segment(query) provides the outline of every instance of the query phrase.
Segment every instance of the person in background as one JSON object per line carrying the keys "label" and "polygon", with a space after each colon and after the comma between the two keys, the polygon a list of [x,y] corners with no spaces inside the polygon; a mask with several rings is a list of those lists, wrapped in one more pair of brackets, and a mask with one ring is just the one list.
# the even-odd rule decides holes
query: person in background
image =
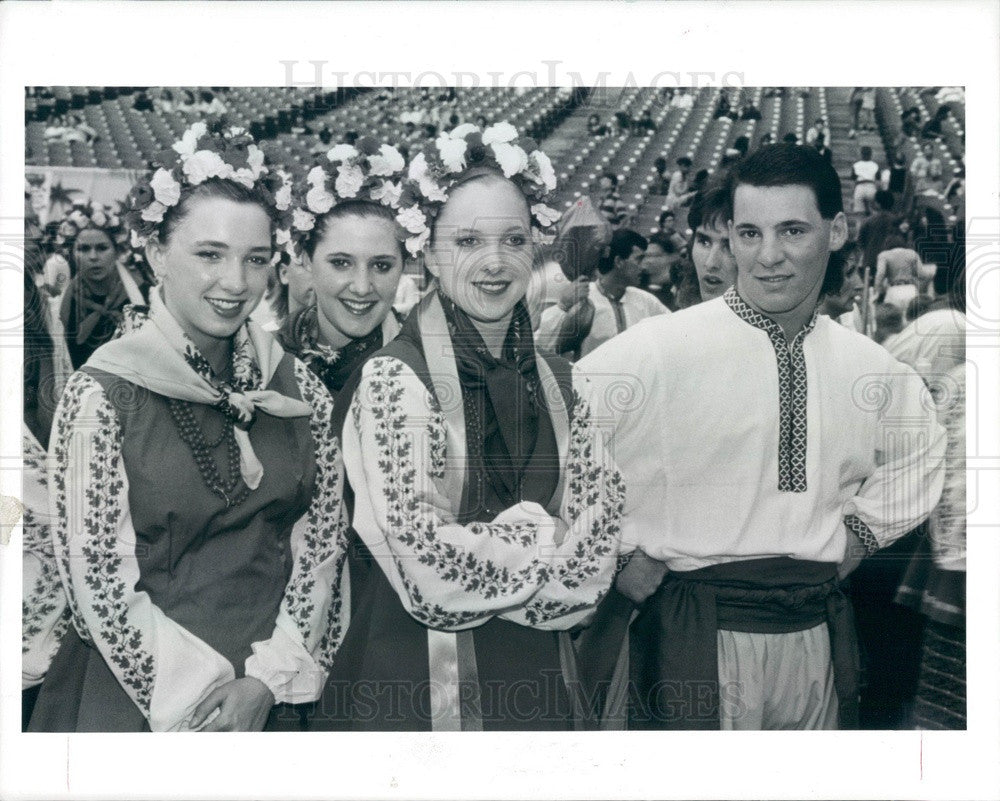
{"label": "person in background", "polygon": [[672,311],[676,310],[676,302],[671,277],[674,265],[680,257],[669,237],[658,231],[650,236],[642,264],[642,272],[639,287],[653,295],[666,307]]}
{"label": "person in background", "polygon": [[825,134],[819,133],[815,139],[813,144],[816,149],[824,158],[828,162],[832,164],[833,160],[833,155],[832,151],[826,143]]}
{"label": "person in background", "polygon": [[689,248],[691,259],[697,272],[699,293],[702,301],[707,301],[721,296],[735,283],[737,266],[730,247],[728,224],[730,209],[729,191],[723,180],[695,195],[687,220],[693,231]]}
{"label": "person in background", "polygon": [[857,236],[857,243],[862,252],[862,266],[874,271],[877,261],[878,254],[885,248],[885,242],[889,237],[897,234],[900,221],[900,216],[892,212],[893,204],[893,195],[883,190],[877,190],[874,197],[874,213],[864,220],[860,225]]}
{"label": "person in background", "polygon": [[910,301],[918,295],[918,275],[921,262],[917,252],[905,247],[905,242],[900,236],[891,236],[886,239],[882,250],[877,256],[874,286],[875,294],[886,304],[893,305],[904,313]]}
{"label": "person in background", "polygon": [[877,303],[875,307],[875,329],[871,339],[890,350],[893,339],[902,331],[904,323],[902,310],[897,306],[887,303]]}
{"label": "person in background", "polygon": [[[559,354],[578,352],[581,356],[589,353],[600,345],[647,317],[669,313],[669,309],[651,294],[638,288],[644,256],[649,242],[643,237],[631,229],[619,229],[612,234],[611,242],[598,264],[598,276],[584,287],[587,296],[568,306],[561,297],[560,303],[545,310],[536,337],[537,347]],[[583,304],[590,304],[589,325],[582,325],[579,320]]]}
{"label": "person in background", "polygon": [[683,235],[676,230],[676,217],[675,212],[671,209],[664,209],[658,217],[658,232],[664,234],[669,238],[675,249],[679,252],[683,251],[686,247],[687,243]]}
{"label": "person in background", "polygon": [[606,172],[600,177],[598,185],[599,192],[597,205],[600,212],[611,226],[616,227],[622,225],[627,217],[627,208],[620,196],[617,189],[618,183],[618,177],[610,172]]}
{"label": "person in background", "polygon": [[675,209],[680,206],[689,204],[694,195],[689,186],[689,177],[693,164],[691,157],[683,156],[676,159],[677,170],[672,174],[667,193],[666,204],[671,208]]}
{"label": "person in background", "polygon": [[815,146],[818,137],[822,136],[825,138],[828,132],[826,124],[823,118],[819,116],[807,131],[805,137],[805,144]]}
{"label": "person in background", "polygon": [[860,150],[860,159],[852,165],[852,176],[855,180],[853,199],[853,211],[857,213],[863,213],[867,216],[871,214],[871,206],[878,190],[876,182],[880,172],[879,164],[872,159],[872,151],[870,147],[862,146]]}

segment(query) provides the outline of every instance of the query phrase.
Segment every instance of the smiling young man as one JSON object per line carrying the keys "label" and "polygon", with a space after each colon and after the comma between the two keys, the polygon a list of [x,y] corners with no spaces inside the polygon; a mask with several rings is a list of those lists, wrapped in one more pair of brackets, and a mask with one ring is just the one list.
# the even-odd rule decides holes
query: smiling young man
{"label": "smiling young man", "polygon": [[[872,341],[817,313],[822,295],[839,291],[847,229],[837,172],[811,147],[780,144],[760,148],[734,167],[730,180],[729,239],[737,267],[736,284],[721,296],[674,315],[644,321],[593,352],[577,365],[592,381],[591,409],[614,425],[609,445],[627,480],[622,541],[636,548],[606,605],[621,610],[623,597],[641,605],[630,629],[629,728],[816,729],[856,727],[858,704],[856,639],[849,606],[837,583],[865,556],[889,544],[925,520],[941,495],[944,439],[919,377]],[[601,678],[597,666],[619,647],[612,633],[623,631],[598,613],[598,621],[609,637],[584,636],[580,672],[588,681]]]}

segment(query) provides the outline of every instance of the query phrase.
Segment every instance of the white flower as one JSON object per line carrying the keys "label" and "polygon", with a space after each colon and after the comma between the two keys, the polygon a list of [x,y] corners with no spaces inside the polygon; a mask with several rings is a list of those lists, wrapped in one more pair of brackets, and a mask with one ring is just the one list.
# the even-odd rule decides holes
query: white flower
{"label": "white flower", "polygon": [[141,218],[147,221],[154,222],[161,222],[166,211],[167,207],[161,202],[155,200],[141,212]]}
{"label": "white flower", "polygon": [[139,235],[135,230],[130,230],[130,243],[133,249],[139,249],[145,246],[146,242],[145,238]]}
{"label": "white flower", "polygon": [[264,165],[265,155],[256,145],[252,144],[248,146],[248,168],[253,171],[254,179],[258,178],[266,169]]}
{"label": "white flower", "polygon": [[201,150],[186,158],[183,162],[183,170],[192,184],[197,185],[210,178],[216,177],[227,178],[232,175],[232,168],[215,151]]}
{"label": "white flower", "polygon": [[446,135],[452,139],[464,139],[469,133],[478,132],[479,130],[478,126],[472,123],[465,123],[455,127],[452,131]]}
{"label": "white flower", "polygon": [[444,202],[448,196],[430,175],[424,154],[420,152],[411,162],[408,174],[409,178],[416,181],[422,194],[431,202]]}
{"label": "white flower", "polygon": [[416,206],[412,206],[399,211],[396,216],[396,222],[412,234],[420,234],[427,230],[425,214]]}
{"label": "white flower", "polygon": [[292,223],[295,228],[300,231],[307,231],[312,230],[315,224],[315,217],[309,212],[298,208],[293,209],[293,218]]}
{"label": "white flower", "polygon": [[329,211],[335,204],[335,197],[322,186],[315,186],[306,194],[306,204],[309,210],[316,214],[324,214]]}
{"label": "white flower", "polygon": [[544,204],[533,204],[530,209],[531,212],[539,222],[542,227],[547,227],[558,221],[561,216],[560,212]]}
{"label": "white flower", "polygon": [[377,176],[389,176],[404,169],[405,165],[405,161],[403,157],[396,148],[390,145],[384,144],[380,146],[380,154],[369,156],[370,174]]}
{"label": "white flower", "polygon": [[364,171],[358,165],[350,166],[343,165],[338,168],[338,172],[335,184],[335,190],[340,197],[345,198],[352,198],[356,197],[365,179]]}
{"label": "white flower", "polygon": [[310,186],[322,186],[325,184],[327,177],[327,173],[324,168],[320,166],[316,166],[311,169],[307,175],[306,179]]}
{"label": "white flower", "polygon": [[254,185],[256,177],[251,169],[247,168],[241,168],[233,171],[232,179],[244,186],[248,189],[252,189]]}
{"label": "white flower", "polygon": [[87,216],[83,214],[83,212],[79,210],[73,210],[68,216],[69,220],[80,229],[87,227],[89,223]]}
{"label": "white flower", "polygon": [[328,160],[332,162],[345,161],[357,156],[359,152],[354,146],[346,144],[338,144],[328,151],[327,156]]}
{"label": "white flower", "polygon": [[275,240],[277,245],[284,245],[290,242],[291,237],[291,233],[289,229],[281,228],[277,228],[275,234]]}
{"label": "white flower", "polygon": [[118,215],[112,214],[108,218],[108,224],[112,227],[117,227],[121,224]]}
{"label": "white flower", "polygon": [[505,177],[510,178],[528,167],[528,158],[526,153],[521,147],[512,145],[505,143],[496,143],[491,145],[493,151],[496,159],[504,173]]}
{"label": "white flower", "polygon": [[464,139],[451,139],[446,134],[437,138],[435,142],[438,148],[442,161],[449,172],[460,172],[466,167],[466,159],[467,145]]}
{"label": "white flower", "polygon": [[539,150],[534,150],[531,154],[531,158],[533,158],[538,166],[540,178],[547,191],[552,191],[556,188],[557,182],[556,175],[550,159],[545,153]]}
{"label": "white flower", "polygon": [[398,183],[387,181],[383,181],[381,185],[372,189],[370,194],[373,201],[379,201],[384,205],[394,207],[398,206],[402,191],[402,186]]}
{"label": "white flower", "polygon": [[152,179],[150,185],[154,193],[155,199],[166,206],[171,206],[175,205],[179,202],[181,191],[181,187],[168,170],[161,168],[157,170]]}
{"label": "white flower", "polygon": [[406,247],[411,256],[417,256],[422,250],[425,244],[428,240],[430,236],[430,229],[425,229],[423,232],[416,236],[407,238],[405,242]]}
{"label": "white flower", "polygon": [[285,211],[289,208],[292,198],[292,186],[286,181],[279,190],[275,194],[275,204],[278,211]]}
{"label": "white flower", "polygon": [[182,156],[190,156],[194,155],[197,144],[197,140],[207,132],[207,125],[203,122],[196,122],[189,128],[185,132],[180,142],[177,142],[172,146],[175,151]]}
{"label": "white flower", "polygon": [[484,145],[488,145],[498,143],[509,143],[518,137],[518,131],[514,126],[507,122],[501,122],[489,127],[483,132],[482,140]]}
{"label": "white flower", "polygon": [[91,220],[93,224],[99,227],[105,227],[108,223],[107,217],[104,212],[104,211],[99,208],[95,208],[92,212],[91,216]]}

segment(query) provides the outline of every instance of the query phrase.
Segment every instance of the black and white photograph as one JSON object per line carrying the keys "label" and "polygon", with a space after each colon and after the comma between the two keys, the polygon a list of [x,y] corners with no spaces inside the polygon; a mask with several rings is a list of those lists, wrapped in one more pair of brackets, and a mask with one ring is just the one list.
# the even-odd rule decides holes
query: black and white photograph
{"label": "black and white photograph", "polygon": [[[620,44],[588,72],[526,54],[529,71],[377,71],[378,49],[327,60],[315,40],[266,55],[269,80],[237,63],[108,72],[60,68],[24,69],[3,84],[5,280],[20,269],[24,299],[10,306],[20,350],[4,349],[5,385],[20,371],[20,447],[12,435],[18,395],[4,401],[5,533],[2,761],[52,759],[53,777],[32,786],[22,764],[10,798],[71,798],[100,787],[111,797],[477,797],[992,797],[996,734],[996,552],[997,286],[996,131],[997,81],[952,68],[821,73],[779,62],[757,69],[679,72],[676,58],[635,57]],[[524,782],[483,782],[484,748],[525,755]],[[203,4],[146,4],[149,36],[179,54],[187,47],[159,10]],[[236,20],[251,32],[284,4],[206,16],[205,26]],[[956,758],[988,760],[958,796],[945,790]],[[163,785],[138,788],[148,744],[162,757]],[[768,791],[762,755],[777,748],[789,781]],[[594,5],[596,10],[650,20],[658,4]],[[101,765],[102,735],[117,735],[133,755]],[[686,776],[684,789],[657,785],[655,759]],[[353,777],[341,786],[318,778],[312,756]],[[337,4],[285,4],[301,26],[310,7],[333,20]],[[12,163],[23,168],[23,206],[14,203]],[[718,768],[731,764],[756,774],[744,785]],[[23,128],[23,157],[12,153],[11,119]],[[430,13],[466,15],[453,4],[415,4]],[[19,701],[13,676],[18,619],[21,633]],[[399,770],[372,757],[392,742]],[[182,779],[167,764],[177,758],[198,766]],[[463,769],[435,784],[453,752]],[[661,6],[696,20],[695,3]],[[343,3],[359,24],[376,13]],[[811,780],[808,762],[836,753]],[[479,38],[489,12],[472,5]],[[528,4],[496,6],[529,19]],[[604,763],[600,783],[581,782]]]}

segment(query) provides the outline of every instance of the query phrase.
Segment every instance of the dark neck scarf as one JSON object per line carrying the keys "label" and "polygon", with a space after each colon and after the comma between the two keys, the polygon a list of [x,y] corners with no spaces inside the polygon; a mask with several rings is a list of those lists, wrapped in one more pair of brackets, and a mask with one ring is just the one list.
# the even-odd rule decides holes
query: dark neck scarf
{"label": "dark neck scarf", "polygon": [[538,428],[538,378],[530,317],[522,301],[515,306],[499,359],[492,355],[471,319],[446,296],[440,295],[455,354],[456,366],[466,402],[466,423],[470,453],[481,448],[488,439],[495,441],[507,453],[491,454],[483,452],[487,465],[511,491],[517,486],[518,478],[534,449]]}
{"label": "dark neck scarf", "polygon": [[365,362],[368,357],[383,346],[383,329],[381,324],[377,326],[367,335],[353,340],[339,349],[319,343],[318,311],[316,306],[309,306],[289,317],[276,336],[284,348],[299,358],[318,376],[332,393],[339,393],[357,367]]}
{"label": "dark neck scarf", "polygon": [[66,291],[73,302],[69,307],[64,307],[63,323],[67,332],[75,332],[75,341],[78,346],[86,345],[95,348],[109,339],[121,319],[121,309],[129,300],[128,294],[116,271],[111,278],[108,293],[102,297],[96,293],[81,274],[72,279]]}

